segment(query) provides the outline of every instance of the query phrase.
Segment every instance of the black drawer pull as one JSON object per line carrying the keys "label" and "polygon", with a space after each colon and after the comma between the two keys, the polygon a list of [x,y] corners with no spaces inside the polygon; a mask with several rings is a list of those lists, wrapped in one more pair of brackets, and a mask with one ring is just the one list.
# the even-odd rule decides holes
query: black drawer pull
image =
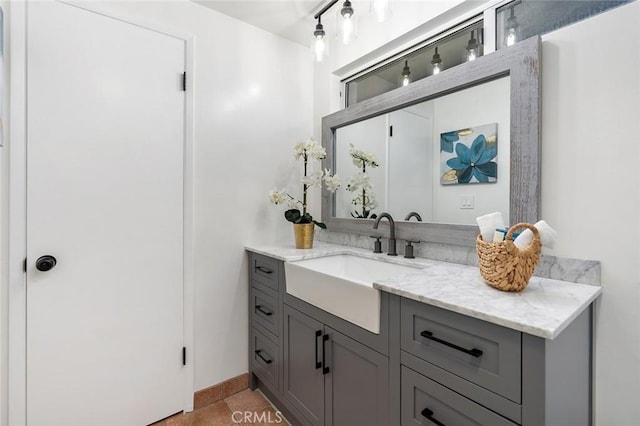
{"label": "black drawer pull", "polygon": [[322,331],[318,329],[315,333],[315,368],[318,369],[322,367],[322,363],[319,361],[318,356],[318,338],[322,335]]}
{"label": "black drawer pull", "polygon": [[330,370],[330,369],[327,365],[325,355],[325,349],[326,343],[329,339],[329,335],[325,334],[323,337],[322,346],[322,362],[324,366],[322,371],[323,375],[329,374]]}
{"label": "black drawer pull", "polygon": [[258,357],[262,359],[266,364],[271,364],[273,361],[271,359],[267,359],[261,355],[262,350],[256,350],[255,353]]}
{"label": "black drawer pull", "polygon": [[262,305],[256,305],[256,310],[257,310],[266,316],[270,316],[274,313],[263,309]]}
{"label": "black drawer pull", "polygon": [[274,272],[270,269],[262,266],[256,266],[255,269],[260,272],[267,274],[271,274]]}
{"label": "black drawer pull", "polygon": [[421,414],[426,418],[438,426],[445,426],[443,423],[432,417],[434,413],[433,411],[427,408],[426,408],[422,410]]}
{"label": "black drawer pull", "polygon": [[468,349],[459,346],[441,339],[434,337],[432,332],[425,330],[420,333],[421,336],[457,350],[478,358],[483,354],[482,350],[476,348]]}

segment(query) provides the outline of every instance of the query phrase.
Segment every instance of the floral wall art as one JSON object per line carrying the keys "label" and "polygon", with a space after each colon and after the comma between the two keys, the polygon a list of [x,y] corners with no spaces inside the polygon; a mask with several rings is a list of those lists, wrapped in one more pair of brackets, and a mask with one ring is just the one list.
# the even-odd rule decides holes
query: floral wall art
{"label": "floral wall art", "polygon": [[442,185],[497,182],[497,122],[474,127],[441,133],[440,138],[441,177],[440,181]]}

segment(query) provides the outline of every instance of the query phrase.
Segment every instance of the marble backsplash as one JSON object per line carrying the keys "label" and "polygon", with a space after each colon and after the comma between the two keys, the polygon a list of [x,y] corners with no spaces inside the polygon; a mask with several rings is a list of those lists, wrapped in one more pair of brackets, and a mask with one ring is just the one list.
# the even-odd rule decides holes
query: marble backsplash
{"label": "marble backsplash", "polygon": [[[601,266],[599,261],[585,260],[558,257],[543,254],[534,273],[535,276],[592,285],[600,285],[601,279]],[[477,266],[478,261],[475,247],[468,247],[453,245],[429,243],[414,244],[414,255],[417,257],[472,266]],[[366,249],[373,249],[373,239],[367,236],[354,234],[316,230],[316,240],[325,242]],[[397,240],[397,249],[399,256],[403,255],[406,242],[402,240]],[[383,238],[383,250],[386,250],[386,239]]]}

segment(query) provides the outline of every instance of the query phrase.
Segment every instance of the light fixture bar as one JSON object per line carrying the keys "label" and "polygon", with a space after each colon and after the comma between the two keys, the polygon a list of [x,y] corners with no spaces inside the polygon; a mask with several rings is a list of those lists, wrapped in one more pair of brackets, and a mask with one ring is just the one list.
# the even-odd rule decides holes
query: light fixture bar
{"label": "light fixture bar", "polygon": [[323,8],[314,15],[314,19],[317,19],[329,9],[339,1],[340,0],[330,0]]}

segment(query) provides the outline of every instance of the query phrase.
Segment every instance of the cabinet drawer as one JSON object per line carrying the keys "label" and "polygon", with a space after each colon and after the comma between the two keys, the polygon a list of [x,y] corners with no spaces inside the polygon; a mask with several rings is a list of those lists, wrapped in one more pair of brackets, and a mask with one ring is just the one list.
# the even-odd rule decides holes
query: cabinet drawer
{"label": "cabinet drawer", "polygon": [[278,328],[280,314],[278,307],[278,293],[272,289],[256,282],[251,288],[251,315],[254,320],[276,336],[278,336],[279,326]]}
{"label": "cabinet drawer", "polygon": [[277,291],[278,290],[279,276],[279,265],[280,261],[269,257],[253,253],[251,253],[249,259],[250,279],[264,284]]}
{"label": "cabinet drawer", "polygon": [[251,327],[251,360],[253,373],[263,382],[275,390],[280,391],[279,375],[281,360],[277,345],[267,338],[255,328]]}
{"label": "cabinet drawer", "polygon": [[521,403],[521,333],[510,329],[408,299],[403,298],[401,302],[401,345],[402,349],[426,361],[517,403]]}
{"label": "cabinet drawer", "polygon": [[504,426],[515,426],[512,422],[489,410],[408,368],[403,366],[401,370],[401,426],[418,425],[427,425],[431,426],[439,424],[461,426],[471,425]]}

